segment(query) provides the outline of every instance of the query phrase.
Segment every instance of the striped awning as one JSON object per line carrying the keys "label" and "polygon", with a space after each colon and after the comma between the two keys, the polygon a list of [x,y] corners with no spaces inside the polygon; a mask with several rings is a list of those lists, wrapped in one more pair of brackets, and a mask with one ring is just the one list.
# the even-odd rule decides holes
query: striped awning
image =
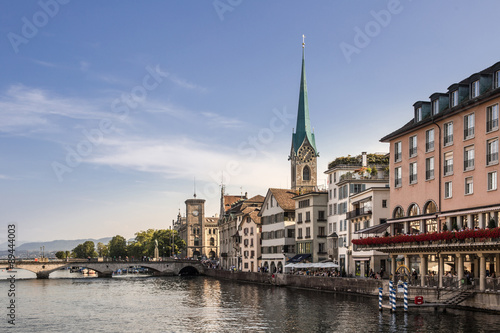
{"label": "striped awning", "polygon": [[438,215],[434,214],[430,214],[426,215],[422,215],[406,217],[395,219],[391,219],[387,220],[387,223],[397,223],[414,221],[421,220],[434,219],[438,217]]}
{"label": "striped awning", "polygon": [[457,216],[462,215],[473,214],[489,212],[498,211],[500,210],[500,206],[495,206],[491,207],[483,208],[458,211],[440,214],[439,217]]}

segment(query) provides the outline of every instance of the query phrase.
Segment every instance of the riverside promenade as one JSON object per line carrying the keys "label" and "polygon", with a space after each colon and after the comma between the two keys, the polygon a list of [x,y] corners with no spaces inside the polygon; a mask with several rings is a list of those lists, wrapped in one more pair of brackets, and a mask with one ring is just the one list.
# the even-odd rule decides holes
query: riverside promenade
{"label": "riverside promenade", "polygon": [[[216,278],[264,284],[268,284],[285,287],[311,289],[332,292],[351,293],[378,297],[379,287],[383,288],[384,302],[388,302],[389,288],[389,279],[350,278],[319,276],[313,276],[286,274],[279,274],[230,271],[214,269],[205,269],[205,275]],[[500,315],[500,292],[496,291],[476,291],[472,292],[466,289],[411,286],[408,289],[410,302],[412,302],[416,296],[422,296],[426,304],[430,303],[441,304],[446,303],[449,308],[466,309],[471,309],[498,312]],[[403,293],[397,293],[398,304],[402,305]],[[416,308],[414,306],[411,311]]]}

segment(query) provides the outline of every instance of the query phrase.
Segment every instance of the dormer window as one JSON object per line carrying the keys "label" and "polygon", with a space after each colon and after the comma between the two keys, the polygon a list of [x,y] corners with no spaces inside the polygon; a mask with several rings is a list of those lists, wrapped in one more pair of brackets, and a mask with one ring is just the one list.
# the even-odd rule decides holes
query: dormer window
{"label": "dormer window", "polygon": [[416,109],[415,117],[415,121],[418,122],[420,122],[422,119],[422,108],[420,107]]}
{"label": "dormer window", "polygon": [[458,105],[458,99],[459,95],[458,94],[458,90],[456,90],[452,92],[450,96],[450,101],[451,107],[453,107],[457,105]]}
{"label": "dormer window", "polygon": [[432,102],[432,114],[435,115],[439,113],[439,100],[437,99]]}
{"label": "dormer window", "polygon": [[479,86],[480,88],[479,81],[480,80],[475,80],[477,81],[472,82],[471,87],[471,98],[475,98],[475,97],[479,96],[480,92]]}
{"label": "dormer window", "polygon": [[494,75],[494,88],[496,88],[500,87],[500,70],[498,71],[496,71]]}

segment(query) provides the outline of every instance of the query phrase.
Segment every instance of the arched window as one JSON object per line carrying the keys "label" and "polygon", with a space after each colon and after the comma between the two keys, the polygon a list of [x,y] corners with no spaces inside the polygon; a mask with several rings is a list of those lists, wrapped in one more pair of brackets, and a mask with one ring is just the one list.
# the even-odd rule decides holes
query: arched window
{"label": "arched window", "polygon": [[436,204],[432,201],[430,201],[426,203],[424,211],[425,214],[429,214],[437,212],[437,208]]}
{"label": "arched window", "polygon": [[305,166],[303,170],[303,180],[305,181],[309,181],[311,177],[311,172],[309,167],[307,166]]}
{"label": "arched window", "polygon": [[402,208],[402,207],[399,206],[395,208],[393,214],[393,218],[400,218],[404,217],[404,212]]}
{"label": "arched window", "polygon": [[420,210],[417,204],[411,204],[408,210],[408,216],[415,216],[420,215]]}
{"label": "arched window", "polygon": [[210,239],[210,246],[214,246],[215,245],[215,241],[213,237],[211,238]]}

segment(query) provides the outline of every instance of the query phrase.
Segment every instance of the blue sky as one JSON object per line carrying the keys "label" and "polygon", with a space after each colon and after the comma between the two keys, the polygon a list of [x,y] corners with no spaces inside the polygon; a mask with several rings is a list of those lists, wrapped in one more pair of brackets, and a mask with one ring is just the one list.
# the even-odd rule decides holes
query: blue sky
{"label": "blue sky", "polygon": [[0,1],[0,221],[4,224],[18,223],[18,241],[36,241],[122,235],[130,239],[136,231],[152,228],[167,228],[193,192],[195,177],[198,197],[206,199],[206,216],[217,214],[222,170],[229,194],[265,195],[267,187],[286,187],[291,184],[288,157],[297,108],[300,74],[302,34],[306,35],[306,67],[311,120],[319,153],[319,178],[322,183],[328,162],[341,155],[388,151],[388,146],[378,140],[410,120],[414,101],[427,100],[433,92],[446,92],[450,85],[499,61],[498,20],[500,5],[497,1],[293,1],[222,0],[210,1]]}

